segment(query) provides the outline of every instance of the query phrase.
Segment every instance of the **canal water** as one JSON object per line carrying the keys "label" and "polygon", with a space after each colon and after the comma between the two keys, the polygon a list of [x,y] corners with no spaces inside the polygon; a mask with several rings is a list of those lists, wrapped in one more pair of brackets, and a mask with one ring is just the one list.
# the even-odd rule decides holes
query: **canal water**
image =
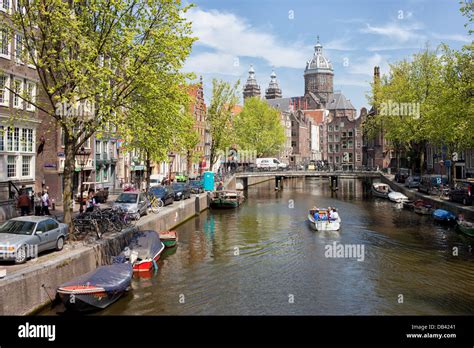
{"label": "canal water", "polygon": [[[131,292],[98,315],[398,315],[441,315],[474,314],[474,241],[458,233],[455,228],[437,225],[431,219],[400,208],[387,200],[371,197],[368,191],[370,181],[357,179],[341,179],[337,195],[330,191],[327,179],[308,178],[286,180],[282,192],[275,192],[271,181],[250,187],[246,193],[247,199],[239,209],[225,211],[209,210],[178,227],[179,247],[168,250],[159,262],[159,270],[153,277],[146,279],[134,279]],[[322,207],[336,206],[342,219],[342,229],[338,232],[314,232],[306,222],[307,210],[315,205]],[[336,243],[357,246],[364,251],[363,258],[346,257],[330,258],[325,251]],[[41,314],[55,314],[58,309],[54,308]]]}

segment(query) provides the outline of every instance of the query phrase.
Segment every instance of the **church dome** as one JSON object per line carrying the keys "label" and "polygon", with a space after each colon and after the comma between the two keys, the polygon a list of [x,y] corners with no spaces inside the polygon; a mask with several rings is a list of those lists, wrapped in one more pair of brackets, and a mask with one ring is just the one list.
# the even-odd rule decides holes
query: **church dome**
{"label": "church dome", "polygon": [[319,36],[318,41],[314,47],[315,51],[311,60],[306,63],[305,73],[326,72],[333,73],[333,68],[331,62],[323,55],[322,50],[322,46],[319,41]]}

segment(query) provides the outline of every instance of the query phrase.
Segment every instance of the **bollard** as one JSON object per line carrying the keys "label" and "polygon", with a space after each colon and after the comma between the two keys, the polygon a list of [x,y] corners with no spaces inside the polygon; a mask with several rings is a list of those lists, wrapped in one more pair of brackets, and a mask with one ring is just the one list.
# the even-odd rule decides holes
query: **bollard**
{"label": "bollard", "polygon": [[54,212],[55,208],[55,200],[53,197],[52,202],[52,209]]}

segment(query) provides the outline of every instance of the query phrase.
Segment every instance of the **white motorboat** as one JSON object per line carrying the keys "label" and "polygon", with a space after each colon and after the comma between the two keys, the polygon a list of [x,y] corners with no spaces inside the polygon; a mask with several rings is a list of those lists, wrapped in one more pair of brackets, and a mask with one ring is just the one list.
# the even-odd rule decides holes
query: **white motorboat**
{"label": "white motorboat", "polygon": [[308,221],[312,229],[319,231],[338,231],[340,228],[341,224],[341,220],[339,216],[335,219],[329,219],[331,220],[324,219],[320,219],[316,220],[314,216],[317,211],[320,215],[324,215],[327,214],[327,209],[311,209],[308,214]]}
{"label": "white motorboat", "polygon": [[376,183],[372,184],[372,194],[375,196],[382,198],[388,198],[388,194],[393,191],[392,190],[388,184],[380,183]]}
{"label": "white motorboat", "polygon": [[409,200],[408,197],[401,193],[399,192],[393,191],[387,194],[390,201],[397,203],[402,203]]}

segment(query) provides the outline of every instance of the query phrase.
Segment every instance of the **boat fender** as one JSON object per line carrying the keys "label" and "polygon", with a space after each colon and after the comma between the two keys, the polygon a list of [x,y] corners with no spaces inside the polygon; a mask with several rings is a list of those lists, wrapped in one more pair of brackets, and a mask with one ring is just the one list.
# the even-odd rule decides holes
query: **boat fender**
{"label": "boat fender", "polygon": [[158,270],[158,265],[156,261],[156,260],[153,259],[153,266],[154,270]]}

